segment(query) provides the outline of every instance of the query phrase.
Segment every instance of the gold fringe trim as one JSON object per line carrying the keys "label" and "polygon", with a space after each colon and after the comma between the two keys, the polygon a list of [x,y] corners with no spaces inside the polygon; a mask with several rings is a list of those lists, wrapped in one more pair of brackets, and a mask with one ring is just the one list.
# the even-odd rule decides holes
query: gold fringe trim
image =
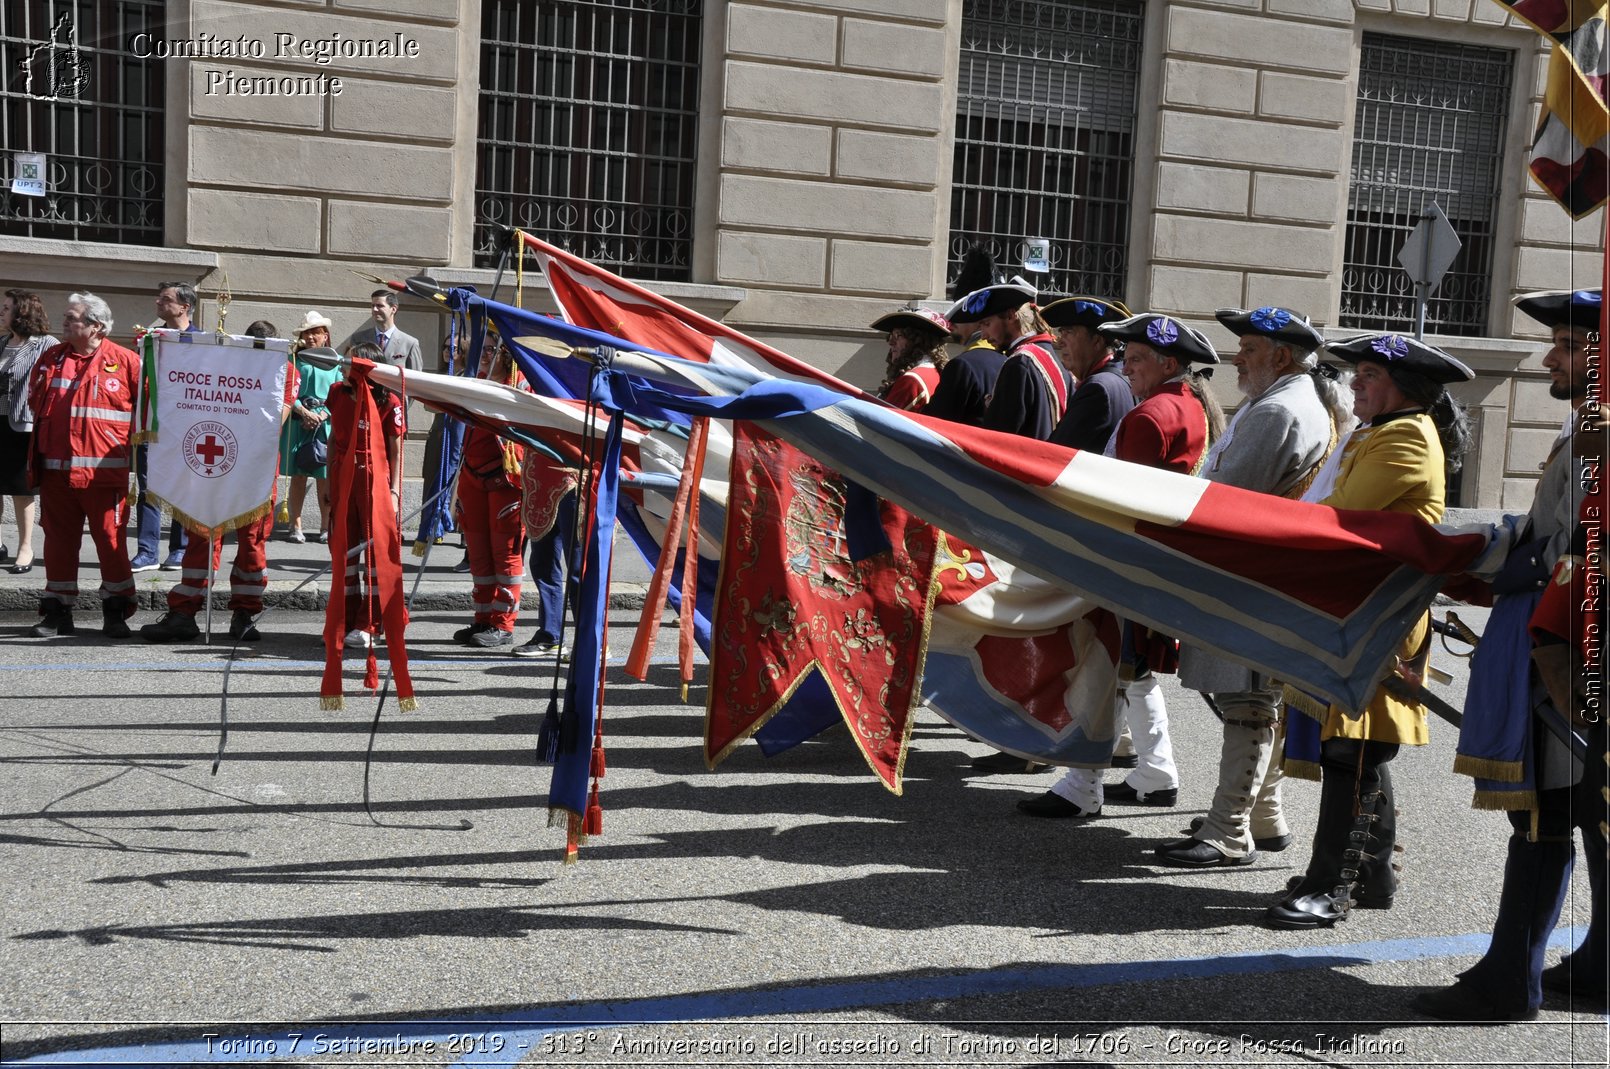
{"label": "gold fringe trim", "polygon": [[399,709],[404,712],[411,712],[416,711],[419,707],[419,703],[417,697],[399,698]]}
{"label": "gold fringe trim", "polygon": [[1479,758],[1464,754],[1457,754],[1452,768],[1456,773],[1508,783],[1518,783],[1524,779],[1524,769],[1521,761],[1505,761],[1487,758]]}
{"label": "gold fringe trim", "polygon": [[1284,777],[1312,781],[1321,781],[1321,765],[1316,762],[1293,759],[1288,756],[1285,761],[1284,770]]}
{"label": "gold fringe trim", "polygon": [[1288,684],[1283,687],[1282,699],[1284,703],[1319,721],[1322,726],[1330,716],[1330,705],[1321,702],[1305,692]]}
{"label": "gold fringe trim", "polygon": [[215,539],[220,537],[226,532],[250,526],[274,512],[275,502],[272,495],[266,500],[245,513],[226,520],[214,527],[202,523],[176,507],[166,500],[148,490],[146,495],[148,500],[167,510],[177,522],[193,533],[200,531]]}
{"label": "gold fringe trim", "polygon": [[320,701],[320,709],[326,711],[340,711],[344,709],[344,698],[340,695],[332,696],[321,696]]}
{"label": "gold fringe trim", "polygon": [[411,552],[414,557],[424,557],[426,550],[426,544],[422,541],[415,541],[411,547]]}
{"label": "gold fringe trim", "polygon": [[131,433],[130,441],[131,445],[135,446],[151,444],[158,441],[158,435],[156,430],[144,430]]}
{"label": "gold fringe trim", "polygon": [[1536,793],[1529,791],[1516,791],[1512,792],[1479,790],[1474,793],[1471,807],[1478,810],[1503,811],[1536,810]]}

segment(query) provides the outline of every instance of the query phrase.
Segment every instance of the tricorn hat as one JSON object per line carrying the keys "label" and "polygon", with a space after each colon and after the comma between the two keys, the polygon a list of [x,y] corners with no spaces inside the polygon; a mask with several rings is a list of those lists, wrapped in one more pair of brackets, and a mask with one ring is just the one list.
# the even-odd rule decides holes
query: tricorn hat
{"label": "tricorn hat", "polygon": [[1251,310],[1227,308],[1215,311],[1216,319],[1238,337],[1260,336],[1291,345],[1308,353],[1324,346],[1323,336],[1311,326],[1307,317],[1286,308],[1266,306]]}
{"label": "tricorn hat", "polygon": [[947,318],[932,310],[912,305],[885,314],[870,324],[871,329],[884,332],[888,332],[899,326],[906,326],[937,333],[941,335],[949,335],[953,327]]}
{"label": "tricorn hat", "polygon": [[1443,384],[1474,379],[1474,372],[1463,363],[1439,349],[1416,339],[1396,334],[1371,334],[1328,345],[1329,353],[1346,362],[1356,364],[1366,360],[1380,363],[1391,369],[1400,369],[1416,373]]}
{"label": "tricorn hat", "polygon": [[1218,355],[1208,338],[1199,331],[1170,316],[1156,313],[1141,313],[1129,318],[1100,325],[1097,330],[1105,336],[1124,341],[1144,343],[1160,353],[1175,357],[1182,364],[1193,363],[1214,364],[1219,362]]}
{"label": "tricorn hat", "polygon": [[1036,299],[1037,291],[1033,286],[1020,278],[1015,277],[1010,281],[984,287],[968,294],[953,304],[946,314],[947,320],[958,326],[974,323],[993,315],[1012,310]]}
{"label": "tricorn hat", "polygon": [[1602,289],[1591,289],[1535,292],[1523,295],[1514,301],[1518,309],[1533,319],[1551,329],[1558,326],[1591,330],[1597,328],[1601,321]]}
{"label": "tricorn hat", "polygon": [[1084,326],[1094,331],[1100,324],[1128,318],[1134,314],[1120,302],[1080,295],[1061,298],[1042,307],[1040,311],[1045,322],[1054,329],[1071,326]]}

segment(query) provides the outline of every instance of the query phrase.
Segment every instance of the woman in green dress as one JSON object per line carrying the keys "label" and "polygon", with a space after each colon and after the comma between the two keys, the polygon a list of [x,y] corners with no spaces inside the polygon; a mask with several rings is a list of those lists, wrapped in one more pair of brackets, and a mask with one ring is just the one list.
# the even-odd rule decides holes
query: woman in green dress
{"label": "woman in green dress", "polygon": [[[330,387],[340,379],[339,369],[324,369],[296,356],[296,367],[301,377],[299,393],[281,433],[280,470],[290,478],[288,505],[290,525],[289,540],[298,544],[307,541],[302,529],[302,514],[309,477],[315,481],[321,529],[315,538],[322,543],[328,537],[329,507],[326,465],[304,466],[298,463],[298,452],[307,441],[317,439],[327,443],[330,435],[326,402]],[[329,347],[331,320],[315,311],[308,311],[295,331],[292,354],[299,354],[304,348]]]}

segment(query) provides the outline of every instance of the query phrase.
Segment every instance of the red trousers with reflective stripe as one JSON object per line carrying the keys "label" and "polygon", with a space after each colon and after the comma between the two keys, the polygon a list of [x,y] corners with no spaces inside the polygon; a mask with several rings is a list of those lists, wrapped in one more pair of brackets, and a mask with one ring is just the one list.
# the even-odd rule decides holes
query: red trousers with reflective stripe
{"label": "red trousers with reflective stripe", "polygon": [[45,537],[44,559],[46,576],[45,600],[54,598],[69,609],[77,602],[79,558],[86,521],[97,554],[102,577],[100,596],[104,599],[116,596],[129,597],[131,615],[134,584],[125,542],[126,487],[110,486],[70,487],[68,472],[47,470],[41,473],[40,519]]}
{"label": "red trousers with reflective stripe", "polygon": [[[263,610],[263,595],[267,583],[266,568],[267,546],[274,523],[272,503],[269,512],[251,524],[236,530],[237,550],[230,575],[231,597],[227,608],[256,615]],[[204,609],[209,583],[209,563],[215,571],[222,560],[223,537],[209,541],[194,534],[193,530],[183,553],[181,581],[168,594],[169,609],[195,616]],[[210,563],[208,557],[209,544],[211,553]]]}
{"label": "red trousers with reflective stripe", "polygon": [[513,632],[518,617],[523,574],[523,532],[520,488],[501,482],[489,488],[468,472],[461,474],[458,486],[461,525],[474,586],[474,622]]}

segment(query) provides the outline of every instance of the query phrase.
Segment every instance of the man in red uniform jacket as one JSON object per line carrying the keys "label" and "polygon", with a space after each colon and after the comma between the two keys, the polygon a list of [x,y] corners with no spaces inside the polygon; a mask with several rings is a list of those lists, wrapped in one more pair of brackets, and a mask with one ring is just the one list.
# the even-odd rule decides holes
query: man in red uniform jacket
{"label": "man in red uniform jacket", "polygon": [[30,630],[36,638],[75,634],[72,611],[77,602],[79,553],[84,525],[87,520],[102,574],[103,634],[124,638],[131,633],[126,621],[135,611],[134,586],[124,533],[131,454],[131,434],[140,364],[135,353],[109,340],[113,319],[107,303],[90,293],[73,293],[63,315],[62,343],[40,355],[30,379],[30,404],[35,414],[31,459],[35,482],[40,486],[41,522],[45,535],[46,586],[40,605],[42,620]]}
{"label": "man in red uniform jacket", "polygon": [[[1101,323],[1096,328],[1104,337],[1125,342],[1124,372],[1139,403],[1119,422],[1110,450],[1118,459],[1181,473],[1192,473],[1200,466],[1210,441],[1210,408],[1192,387],[1190,365],[1216,363],[1218,356],[1206,336],[1173,318],[1150,312],[1119,321]],[[1174,640],[1125,621],[1120,656],[1119,714],[1131,732],[1137,760],[1136,770],[1124,781],[1106,788],[1101,769],[1070,768],[1044,795],[1017,801],[1019,811],[1041,818],[1087,818],[1099,815],[1104,803],[1170,808],[1178,801],[1178,775],[1172,752],[1165,703],[1154,672],[1174,670],[1178,649]]]}

